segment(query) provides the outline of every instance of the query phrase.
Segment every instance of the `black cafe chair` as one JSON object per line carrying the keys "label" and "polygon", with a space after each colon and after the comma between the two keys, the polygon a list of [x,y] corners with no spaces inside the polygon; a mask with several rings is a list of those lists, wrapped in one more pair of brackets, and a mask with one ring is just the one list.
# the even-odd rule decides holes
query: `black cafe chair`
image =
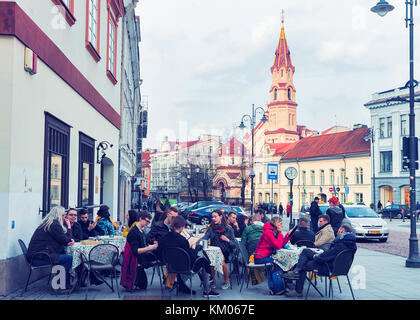
{"label": "black cafe chair", "polygon": [[[48,253],[44,252],[39,252],[34,254],[32,258],[33,259],[29,259],[27,253],[27,248],[23,240],[19,239],[18,238],[18,242],[20,246],[22,252],[25,258],[26,263],[29,269],[29,274],[24,288],[20,295],[21,297],[27,290],[28,284],[33,271],[41,269],[49,269],[48,276],[48,281],[47,285],[49,285],[50,281],[51,281],[52,269],[54,265],[52,262],[51,258]],[[45,265],[37,266],[33,266],[31,261],[35,258],[46,261]],[[55,291],[55,292],[57,296],[57,292]]]}
{"label": "black cafe chair", "polygon": [[298,247],[304,247],[302,246],[309,248],[315,248],[315,245],[313,241],[307,240],[300,240],[295,243],[295,245]]}
{"label": "black cafe chair", "polygon": [[[195,273],[192,268],[191,264],[191,260],[188,252],[181,248],[173,247],[164,248],[162,252],[162,260],[167,265],[168,273],[172,273],[181,274],[188,276],[190,283],[190,297],[192,300],[192,277]],[[176,292],[178,296],[179,290],[178,284],[176,288],[177,290]]]}
{"label": "black cafe chair", "polygon": [[[111,244],[99,244],[92,248],[87,259],[82,252],[81,257],[83,266],[87,269],[87,278],[90,285],[91,277],[92,272],[100,279],[114,292],[113,281],[115,279],[117,290],[118,297],[121,297],[119,292],[116,266],[119,264],[119,250],[115,245]],[[111,286],[100,273],[106,271],[111,271]],[[89,286],[87,284],[85,299],[87,299]],[[97,257],[106,257],[99,259]]]}
{"label": "black cafe chair", "polygon": [[[323,263],[328,271],[328,274],[321,274],[315,269],[312,274],[321,276],[326,278],[325,287],[327,287],[327,279],[329,280],[329,285],[328,296],[333,300],[333,281],[332,283],[333,278],[336,278],[340,293],[342,292],[338,277],[341,276],[346,276],[347,280],[352,296],[353,300],[355,300],[354,294],[348,274],[353,263],[355,251],[351,250],[344,250],[338,254],[334,260],[332,269],[331,271],[327,263]],[[310,283],[308,287],[305,299],[307,298],[309,290],[311,285],[316,289],[316,285],[313,284],[311,279],[307,278]],[[327,293],[327,288],[326,288],[326,295]]]}

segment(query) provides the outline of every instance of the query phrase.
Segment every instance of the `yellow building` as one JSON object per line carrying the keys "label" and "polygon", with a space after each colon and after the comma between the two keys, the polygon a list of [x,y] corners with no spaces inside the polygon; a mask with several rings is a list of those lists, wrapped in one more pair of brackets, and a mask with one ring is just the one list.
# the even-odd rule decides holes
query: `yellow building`
{"label": "yellow building", "polygon": [[303,204],[312,202],[314,197],[318,196],[324,203],[331,197],[336,196],[342,204],[347,202],[371,204],[371,174],[370,151],[370,142],[365,140],[370,128],[362,128],[343,132],[311,137],[302,139],[279,160],[279,175],[280,181],[279,188],[280,200],[283,204],[288,202],[290,193],[290,185],[283,172],[289,167],[294,167],[298,173],[296,178],[293,182],[293,197],[294,211],[298,211]]}

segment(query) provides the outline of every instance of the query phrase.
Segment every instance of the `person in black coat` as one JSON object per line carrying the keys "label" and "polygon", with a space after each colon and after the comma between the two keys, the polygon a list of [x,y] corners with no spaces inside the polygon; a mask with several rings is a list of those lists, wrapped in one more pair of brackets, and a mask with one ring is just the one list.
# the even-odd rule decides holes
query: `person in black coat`
{"label": "person in black coat", "polygon": [[66,271],[66,281],[67,289],[63,290],[59,290],[59,293],[67,293],[70,282],[70,278],[69,274],[72,264],[72,256],[64,253],[65,246],[72,246],[75,242],[73,238],[72,230],[70,221],[68,219],[64,208],[60,206],[56,206],[49,212],[35,231],[31,239],[28,247],[27,256],[33,266],[39,266],[47,264],[51,261],[45,256],[36,254],[44,251],[50,258],[53,265],[62,265]]}
{"label": "person in black coat", "polygon": [[159,221],[155,222],[152,226],[150,231],[147,235],[147,243],[152,244],[155,242],[153,241],[158,241],[164,236],[168,233],[169,233],[171,224],[174,217],[178,216],[178,210],[175,208],[171,207],[166,214],[163,215]]}
{"label": "person in black coat", "polygon": [[337,236],[328,250],[320,254],[316,254],[312,249],[304,249],[301,254],[298,261],[293,270],[283,275],[283,278],[297,280],[295,290],[294,289],[285,294],[290,297],[303,297],[303,289],[307,271],[318,270],[319,275],[328,275],[329,270],[333,270],[333,263],[338,254],[346,250],[351,250],[355,253],[357,249],[356,238],[352,231],[352,227],[349,225],[342,225],[338,231]]}
{"label": "person in black coat", "polygon": [[298,228],[293,234],[290,240],[291,244],[296,244],[298,241],[305,240],[313,242],[315,241],[315,235],[312,231],[308,229],[309,224],[309,220],[307,218],[303,217],[301,219],[300,217],[298,224]]}
{"label": "person in black coat", "polygon": [[94,237],[104,235],[104,234],[103,230],[98,227],[97,226],[95,221],[89,220],[88,212],[84,209],[79,210],[79,219],[78,223],[81,227],[82,232],[82,236],[81,240],[85,240],[89,238],[90,237]]}
{"label": "person in black coat", "polygon": [[72,208],[70,208],[67,212],[67,217],[70,222],[72,231],[73,238],[75,242],[80,242],[82,239],[83,241],[83,234],[81,225],[77,222],[77,218],[78,214],[76,209]]}
{"label": "person in black coat", "polygon": [[172,221],[171,227],[171,231],[159,240],[158,245],[158,254],[162,256],[165,248],[180,248],[185,250],[188,254],[190,258],[191,266],[192,270],[199,275],[203,288],[203,295],[207,297],[208,296],[220,296],[217,292],[213,291],[209,283],[209,276],[211,273],[210,262],[208,258],[203,255],[199,256],[199,251],[203,248],[197,247],[194,244],[191,249],[188,240],[181,234],[184,230],[186,224],[186,220],[181,216],[176,216]]}
{"label": "person in black coat", "polygon": [[311,229],[315,234],[318,230],[318,226],[317,224],[319,216],[323,214],[322,213],[320,209],[318,204],[319,202],[319,198],[317,197],[315,197],[313,202],[311,204],[310,211],[309,209],[311,221]]}

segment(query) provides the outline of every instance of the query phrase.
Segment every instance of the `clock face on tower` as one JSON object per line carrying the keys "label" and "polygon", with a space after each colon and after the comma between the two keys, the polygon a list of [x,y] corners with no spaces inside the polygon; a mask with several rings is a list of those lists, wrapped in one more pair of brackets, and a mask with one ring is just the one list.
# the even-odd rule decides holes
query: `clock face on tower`
{"label": "clock face on tower", "polygon": [[294,180],[297,176],[298,172],[297,172],[296,168],[292,167],[288,167],[285,171],[285,175],[287,179],[292,180]]}

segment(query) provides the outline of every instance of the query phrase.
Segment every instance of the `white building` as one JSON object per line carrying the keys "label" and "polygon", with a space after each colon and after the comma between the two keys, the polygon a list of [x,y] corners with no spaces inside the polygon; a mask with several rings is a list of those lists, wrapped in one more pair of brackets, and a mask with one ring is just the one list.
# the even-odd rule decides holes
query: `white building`
{"label": "white building", "polygon": [[121,79],[122,93],[121,97],[122,115],[119,156],[120,160],[119,195],[119,211],[118,218],[124,221],[125,214],[131,207],[131,195],[132,185],[135,181],[135,177],[138,165],[137,162],[137,128],[139,124],[141,107],[141,101],[140,86],[142,83],[140,76],[140,63],[139,42],[141,41],[140,26],[140,20],[135,15],[134,9],[137,2],[136,0],[125,0],[126,14],[122,18],[122,25],[124,37],[122,43],[124,71]]}
{"label": "white building", "polygon": [[[188,198],[187,179],[192,183],[195,178],[201,182],[207,180],[197,177],[203,173],[205,174],[210,170],[215,172],[218,162],[220,143],[220,136],[203,134],[196,140],[183,142],[175,141],[177,142],[169,141],[167,136],[163,139],[160,149],[155,152],[151,152],[151,185],[150,192],[156,197],[167,197],[178,200],[182,197]],[[200,174],[196,176],[194,166],[199,166]],[[212,189],[210,183],[208,196],[211,196]],[[194,168],[193,172],[189,173],[187,168]],[[190,173],[190,178],[187,177]]]}
{"label": "white building", "polygon": [[[376,204],[380,200],[383,206],[389,201],[398,204],[410,204],[410,197],[409,186],[410,182],[408,169],[403,169],[402,164],[402,138],[409,135],[409,103],[391,100],[396,97],[409,98],[409,90],[405,88],[398,88],[373,94],[371,101],[367,102],[364,106],[370,110],[372,131],[374,137],[372,145],[372,185],[375,194]],[[420,106],[417,102],[415,106],[416,121],[415,130],[417,136],[420,132]],[[419,175],[417,170],[416,177],[416,199],[419,199],[420,193],[419,191],[420,183]],[[415,94],[417,100],[420,96],[420,91]]]}
{"label": "white building", "polygon": [[124,13],[123,0],[89,0],[85,1],[65,0],[24,0],[8,1],[0,0],[0,51],[2,55],[0,62],[1,129],[0,144],[2,155],[0,162],[0,243],[0,295],[6,294],[22,286],[28,271],[17,240],[21,239],[28,245],[34,230],[53,205],[68,207],[104,203],[110,207],[113,219],[117,219],[118,187],[118,150],[121,121],[120,81],[121,77],[121,19]]}

